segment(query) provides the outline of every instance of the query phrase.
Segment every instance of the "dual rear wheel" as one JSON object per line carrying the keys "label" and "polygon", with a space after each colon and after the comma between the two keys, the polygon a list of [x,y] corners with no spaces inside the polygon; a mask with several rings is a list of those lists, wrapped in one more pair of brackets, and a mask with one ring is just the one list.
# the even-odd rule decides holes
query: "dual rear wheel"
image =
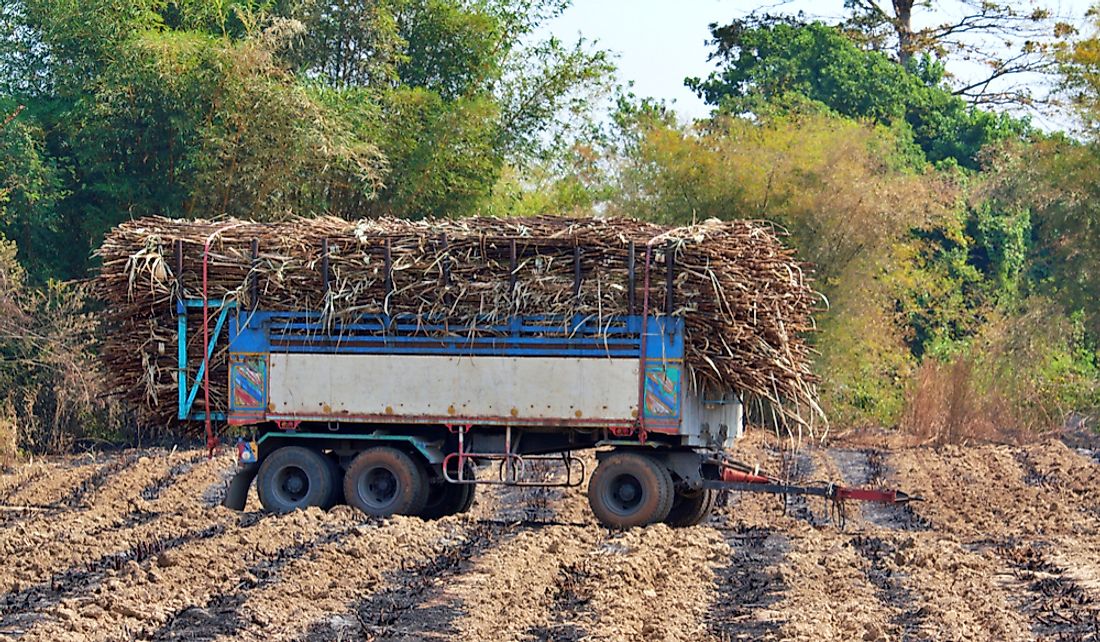
{"label": "dual rear wheel", "polygon": [[385,517],[397,514],[436,518],[467,511],[472,503],[474,494],[473,485],[447,483],[438,473],[399,449],[383,446],[370,448],[358,454],[344,471],[335,459],[312,449],[296,446],[287,446],[276,450],[265,458],[258,471],[256,482],[261,505],[269,511],[281,513],[311,506],[327,509],[342,501],[372,516]]}
{"label": "dual rear wheel", "polygon": [[[334,458],[305,447],[287,446],[276,450],[265,458],[259,469],[256,480],[260,502],[267,511],[282,513],[312,506],[327,509],[342,501],[372,516],[415,515],[431,519],[468,511],[473,501],[474,485],[446,483],[441,472],[398,449],[385,446],[372,447],[358,454],[344,472]],[[654,457],[630,451],[614,453],[602,460],[591,477],[588,489],[589,504],[598,520],[608,527],[625,528],[661,522],[674,526],[689,526],[703,522],[714,508],[716,496],[712,490],[678,489],[668,468]]]}
{"label": "dual rear wheel", "polygon": [[671,474],[667,467],[655,458],[636,452],[617,452],[600,461],[589,482],[588,499],[594,514],[601,523],[611,528],[628,528],[661,522],[678,527],[699,524],[709,516],[715,504],[716,494],[710,489],[678,490]]}

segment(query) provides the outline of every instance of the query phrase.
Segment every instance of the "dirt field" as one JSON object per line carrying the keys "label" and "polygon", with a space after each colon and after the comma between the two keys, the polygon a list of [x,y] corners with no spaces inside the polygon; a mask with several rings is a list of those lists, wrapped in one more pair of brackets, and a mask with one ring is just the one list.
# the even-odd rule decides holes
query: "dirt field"
{"label": "dirt field", "polygon": [[[217,507],[231,463],[225,456],[210,461],[199,451],[142,450],[28,463],[0,473],[0,639],[39,640],[743,640],[1100,640],[1100,462],[1094,452],[1053,441],[1037,445],[883,449],[846,447],[802,451],[786,461],[807,480],[825,479],[855,484],[887,484],[926,496],[927,501],[902,509],[851,506],[845,531],[825,521],[825,507],[817,500],[782,506],[776,497],[734,494],[706,525],[676,531],[662,525],[614,533],[595,525],[581,491],[489,490],[481,493],[470,514],[432,522],[407,517],[374,522],[345,507],[276,516],[260,515],[253,497],[245,514]],[[779,450],[756,435],[741,447],[742,459],[775,468],[782,462]]]}

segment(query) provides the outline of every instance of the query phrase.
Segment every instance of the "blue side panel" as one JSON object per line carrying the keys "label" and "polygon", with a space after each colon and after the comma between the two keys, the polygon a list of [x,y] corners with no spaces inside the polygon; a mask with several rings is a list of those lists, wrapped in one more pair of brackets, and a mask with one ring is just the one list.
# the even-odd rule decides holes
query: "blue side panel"
{"label": "blue side panel", "polygon": [[[637,358],[645,365],[640,383],[645,425],[675,432],[682,412],[684,365],[684,324],[682,318],[627,316],[598,319],[587,317],[559,318],[539,316],[478,320],[479,336],[471,336],[470,327],[449,325],[443,320],[424,319],[413,316],[365,315],[346,322],[325,321],[319,313],[239,310],[233,303],[209,302],[218,312],[207,354],[213,354],[216,342],[229,340],[229,413],[213,416],[236,424],[264,421],[268,403],[268,356],[273,353],[372,354],[601,358]],[[192,409],[202,378],[201,355],[187,355],[186,322],[187,313],[201,306],[201,300],[179,301],[179,418],[201,420],[204,414]],[[186,372],[195,369],[189,358],[200,362],[196,378],[189,382]],[[221,335],[224,324],[227,337]]]}

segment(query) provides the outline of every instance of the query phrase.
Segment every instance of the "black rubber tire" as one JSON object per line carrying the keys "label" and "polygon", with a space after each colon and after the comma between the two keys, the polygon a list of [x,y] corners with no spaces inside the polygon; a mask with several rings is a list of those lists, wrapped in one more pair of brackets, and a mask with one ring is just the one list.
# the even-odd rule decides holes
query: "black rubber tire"
{"label": "black rubber tire", "polygon": [[476,495],[476,486],[471,484],[466,486],[468,492],[467,493],[463,501],[459,506],[455,514],[463,514],[468,512],[473,505]]}
{"label": "black rubber tire", "polygon": [[672,508],[664,521],[672,527],[686,527],[700,524],[708,518],[713,510],[717,499],[717,492],[710,489],[701,489],[692,493],[676,493],[674,499]]}
{"label": "black rubber tire", "polygon": [[330,506],[345,504],[343,486],[344,471],[339,462],[338,458],[333,454],[329,454],[326,458],[329,464],[333,480],[334,480]]}
{"label": "black rubber tire", "polygon": [[313,506],[327,509],[332,506],[335,481],[328,458],[315,450],[297,446],[287,446],[277,449],[267,456],[259,467],[256,482],[260,503],[268,512],[285,513]]}
{"label": "black rubber tire", "polygon": [[[455,514],[467,512],[472,504],[475,486],[471,484],[455,484],[446,481],[438,469],[426,472],[431,480],[428,497],[424,509],[420,514],[424,519],[436,519]],[[472,478],[474,473],[472,468],[468,464],[466,478]]]}
{"label": "black rubber tire", "polygon": [[674,488],[670,473],[665,467],[653,458],[635,452],[624,452],[613,454],[602,460],[596,468],[590,479],[588,487],[588,498],[593,513],[603,525],[613,528],[627,528],[660,522],[667,517],[672,505]]}
{"label": "black rubber tire", "polygon": [[424,519],[436,519],[463,512],[463,508],[472,497],[473,485],[469,484],[456,484],[443,481],[433,485],[424,509],[420,514]]}
{"label": "black rubber tire", "polygon": [[345,473],[343,485],[345,499],[348,505],[358,508],[369,515],[387,517],[395,514],[416,515],[423,511],[428,498],[429,484],[424,468],[402,451],[389,447],[375,447],[364,451],[354,458]]}

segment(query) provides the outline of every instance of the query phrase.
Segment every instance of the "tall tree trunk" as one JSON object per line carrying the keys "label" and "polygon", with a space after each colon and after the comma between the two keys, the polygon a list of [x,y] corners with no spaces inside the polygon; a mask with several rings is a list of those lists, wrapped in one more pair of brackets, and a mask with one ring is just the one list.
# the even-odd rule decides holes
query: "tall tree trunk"
{"label": "tall tree trunk", "polygon": [[895,16],[894,25],[898,38],[898,60],[905,67],[913,55],[912,9],[914,4],[914,0],[893,0],[893,4]]}

